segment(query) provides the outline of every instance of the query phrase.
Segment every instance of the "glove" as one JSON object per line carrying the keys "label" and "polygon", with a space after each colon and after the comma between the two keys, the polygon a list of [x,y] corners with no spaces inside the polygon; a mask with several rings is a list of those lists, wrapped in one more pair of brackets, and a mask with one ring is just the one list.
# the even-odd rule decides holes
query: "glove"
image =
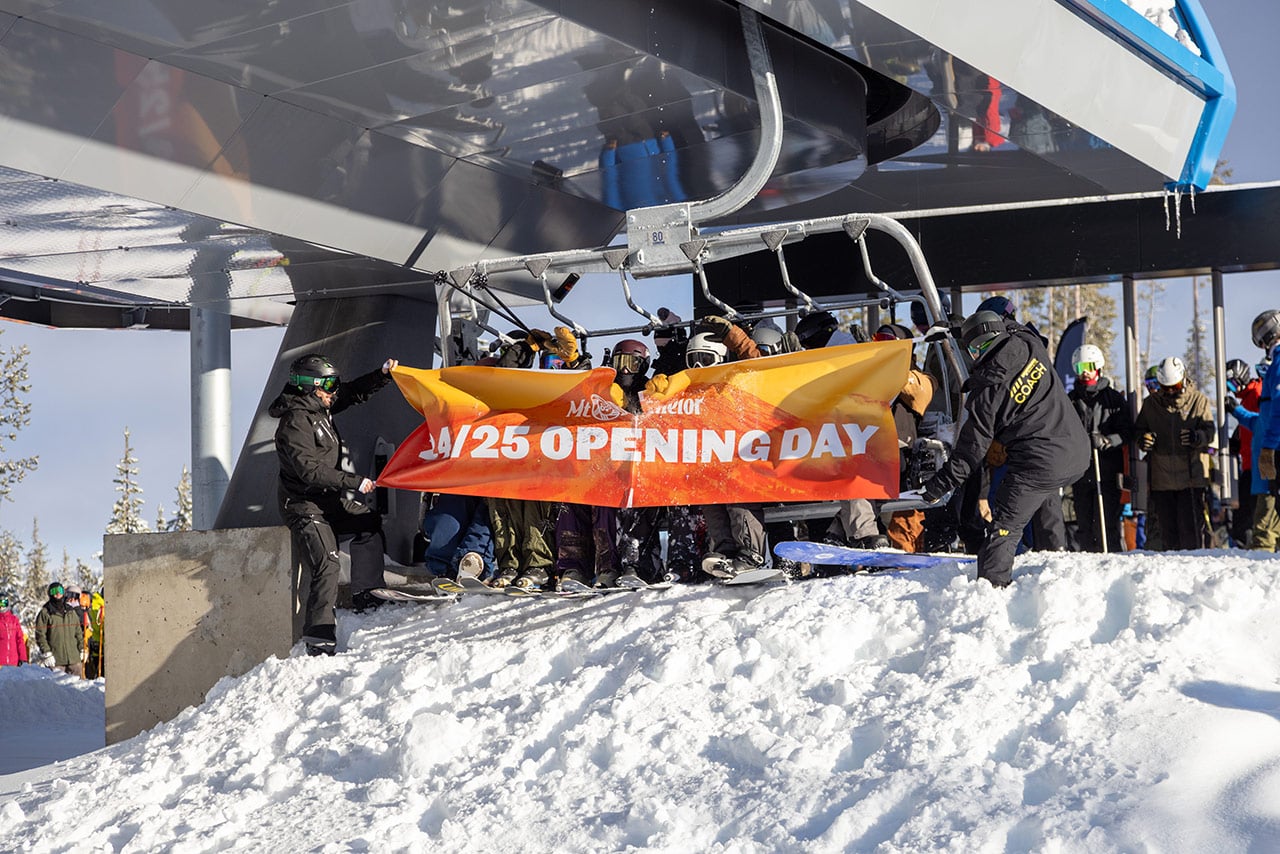
{"label": "glove", "polygon": [[52,669],[56,669],[56,659],[52,653],[47,653],[41,658],[40,664],[45,667]]}
{"label": "glove", "polygon": [[1093,448],[1099,450],[1104,450],[1110,448],[1110,441],[1107,436],[1098,432],[1091,433],[1091,440]]}
{"label": "glove", "polygon": [[358,491],[363,494],[367,494],[373,491],[375,487],[375,482],[368,478],[364,478],[358,488]]}
{"label": "glove", "polygon": [[1240,405],[1238,400],[1234,396],[1227,395],[1224,399],[1224,406],[1227,411],[1233,410]]}
{"label": "glove", "polygon": [[382,367],[382,372],[385,374],[389,374],[391,370],[398,366],[398,361],[389,357],[384,363]]}
{"label": "glove", "polygon": [[952,328],[946,324],[932,326],[924,332],[923,337],[924,341],[928,343],[933,343],[941,341],[952,336],[953,332]]}
{"label": "glove", "polygon": [[577,338],[573,331],[565,326],[556,326],[554,338],[545,345],[546,349],[560,356],[565,362],[567,366],[572,366],[577,362],[579,355],[579,346]]}
{"label": "glove", "polygon": [[981,518],[988,523],[992,521],[992,513],[990,507],[989,499],[983,498],[977,501],[977,509]]}
{"label": "glove", "polygon": [[1146,432],[1140,437],[1139,444],[1140,451],[1150,451],[1153,449],[1156,442],[1156,437],[1154,433],[1150,432]]}
{"label": "glove", "polygon": [[701,319],[700,326],[700,330],[706,333],[719,342],[723,342],[730,332],[734,325],[728,318],[716,315],[710,315]]}
{"label": "glove", "polygon": [[929,504],[933,504],[938,501],[938,497],[930,493],[926,486],[918,489],[911,489],[900,492],[899,500],[916,501],[920,501]]}
{"label": "glove", "polygon": [[1275,448],[1262,448],[1259,454],[1258,467],[1259,474],[1266,480],[1271,481],[1276,479]]}
{"label": "glove", "polygon": [[1179,438],[1179,443],[1182,447],[1189,448],[1196,446],[1199,442],[1199,431],[1185,428],[1180,431]]}
{"label": "glove", "polygon": [[657,374],[645,384],[645,393],[659,399],[677,394],[685,390],[689,384],[688,374],[682,371],[674,375]]}
{"label": "glove", "polygon": [[550,349],[551,343],[555,340],[553,335],[545,331],[535,328],[528,331],[525,339],[529,346],[536,352],[543,349]]}

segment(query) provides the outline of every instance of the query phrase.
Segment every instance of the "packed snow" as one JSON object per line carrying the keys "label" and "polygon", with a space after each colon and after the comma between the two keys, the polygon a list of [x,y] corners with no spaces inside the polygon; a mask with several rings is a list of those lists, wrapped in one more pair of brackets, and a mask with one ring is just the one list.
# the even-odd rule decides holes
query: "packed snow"
{"label": "packed snow", "polygon": [[[203,704],[128,742],[0,778],[0,850],[547,851],[1259,851],[1280,849],[1280,567],[1274,554],[1218,551],[1171,555],[1024,554],[1007,591],[974,582],[953,564],[912,572],[840,577],[745,591],[703,585],[570,601],[478,597],[440,606],[395,605],[364,616],[341,614],[337,657],[269,660],[242,677],[220,681]],[[17,751],[34,733],[101,725],[101,687],[30,667],[0,670],[0,745]],[[96,713],[76,705],[97,696]]]}

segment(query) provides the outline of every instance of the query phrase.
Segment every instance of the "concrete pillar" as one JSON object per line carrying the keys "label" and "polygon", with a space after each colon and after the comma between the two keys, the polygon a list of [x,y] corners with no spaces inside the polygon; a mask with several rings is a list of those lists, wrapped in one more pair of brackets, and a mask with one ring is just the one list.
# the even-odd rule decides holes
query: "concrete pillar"
{"label": "concrete pillar", "polygon": [[285,527],[105,536],[103,553],[106,608],[103,655],[106,672],[106,743],[114,744],[171,719],[187,707],[201,703],[211,687],[224,677],[241,675],[271,656],[287,657],[295,640],[293,585],[290,536]]}

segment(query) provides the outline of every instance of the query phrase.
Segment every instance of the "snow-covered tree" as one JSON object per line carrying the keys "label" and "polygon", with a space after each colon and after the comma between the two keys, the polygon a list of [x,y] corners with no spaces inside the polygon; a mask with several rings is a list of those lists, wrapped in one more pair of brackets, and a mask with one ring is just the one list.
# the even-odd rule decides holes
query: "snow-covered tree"
{"label": "snow-covered tree", "polygon": [[177,497],[175,503],[174,517],[168,522],[165,530],[171,531],[191,531],[193,526],[192,486],[190,472],[184,464],[179,483],[176,487]]}
{"label": "snow-covered tree", "polygon": [[158,504],[154,529],[158,532],[167,531],[170,523],[165,518],[164,509],[162,504]]}
{"label": "snow-covered tree", "polygon": [[124,431],[125,446],[124,455],[117,466],[117,474],[114,479],[115,489],[120,495],[113,506],[111,518],[106,528],[106,534],[135,533],[148,532],[149,528],[141,515],[143,501],[140,497],[143,491],[138,484],[138,460],[134,456],[130,441],[130,432],[127,427]]}
{"label": "snow-covered tree", "polygon": [[4,530],[0,535],[0,592],[7,593],[15,600],[24,598],[25,572],[21,559],[21,549],[17,545],[16,540],[10,532]]}
{"label": "snow-covered tree", "polygon": [[[5,450],[4,441],[16,441],[19,430],[28,425],[30,420],[31,406],[27,399],[30,389],[27,363],[30,350],[24,345],[19,347],[12,347],[0,353],[0,455]],[[12,490],[27,474],[36,469],[38,462],[38,456],[10,459],[0,456],[0,498],[9,499]]]}
{"label": "snow-covered tree", "polygon": [[1206,283],[1203,279],[1196,278],[1192,280],[1193,298],[1193,312],[1188,332],[1188,339],[1183,359],[1189,377],[1200,390],[1207,390],[1212,384],[1214,361],[1209,352],[1209,345],[1212,340],[1205,308],[1200,299],[1200,292]]}
{"label": "snow-covered tree", "polygon": [[[1062,285],[1050,287],[1022,289],[1013,294],[1006,294],[1018,305],[1017,316],[1018,321],[1033,323],[1042,334],[1049,339],[1049,354],[1054,357],[1060,334],[1070,322],[1080,317],[1088,317],[1088,342],[1099,346],[1107,356],[1109,366],[1121,365],[1119,354],[1113,354],[1112,349],[1117,337],[1117,322],[1118,314],[1115,297],[1105,284],[1090,285]],[[1113,366],[1106,373],[1115,373]]]}
{"label": "snow-covered tree", "polygon": [[100,590],[102,586],[102,576],[83,560],[78,558],[76,561],[73,575],[69,576],[74,578],[76,583],[85,591]]}

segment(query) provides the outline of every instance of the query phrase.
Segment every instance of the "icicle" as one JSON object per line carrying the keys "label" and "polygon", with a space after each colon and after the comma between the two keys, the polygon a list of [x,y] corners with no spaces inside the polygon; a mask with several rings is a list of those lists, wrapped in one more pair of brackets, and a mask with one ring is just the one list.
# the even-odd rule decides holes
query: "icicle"
{"label": "icicle", "polygon": [[1194,184],[1190,184],[1189,187],[1189,197],[1191,205],[1191,212],[1194,216],[1196,212],[1195,204],[1196,194],[1196,188]]}
{"label": "icicle", "polygon": [[1166,233],[1170,230],[1171,223],[1170,220],[1170,207],[1169,203],[1170,197],[1170,193],[1167,187],[1163,190],[1163,201],[1166,224]]}
{"label": "icicle", "polygon": [[1182,189],[1179,187],[1174,189],[1174,211],[1176,227],[1176,235],[1179,240],[1181,236],[1181,207]]}

